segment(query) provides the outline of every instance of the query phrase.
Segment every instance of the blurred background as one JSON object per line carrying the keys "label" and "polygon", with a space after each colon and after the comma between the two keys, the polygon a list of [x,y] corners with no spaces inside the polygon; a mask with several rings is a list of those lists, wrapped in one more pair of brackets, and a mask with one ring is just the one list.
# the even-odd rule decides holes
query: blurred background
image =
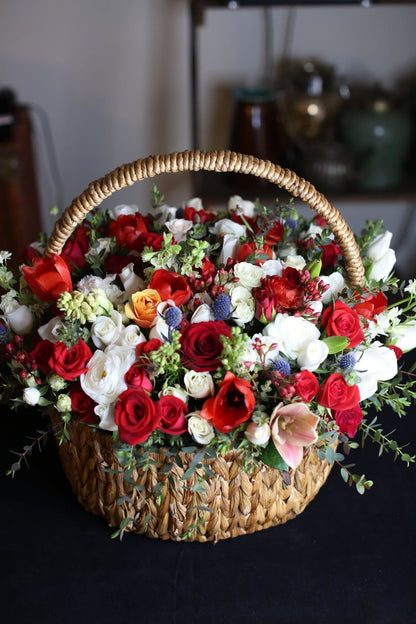
{"label": "blurred background", "polygon": [[[76,0],[2,0],[0,17],[0,248],[18,250],[35,238],[39,228],[50,232],[53,222],[50,211],[56,205],[60,212],[93,181],[119,165],[149,155],[193,148],[208,149],[232,148],[271,159],[307,177],[339,208],[356,232],[368,219],[381,218],[393,233],[401,275],[413,277],[416,267],[416,252],[413,240],[416,229],[415,121],[416,117],[416,4],[412,2],[297,2],[201,0]],[[223,179],[217,187],[209,177],[183,174],[156,179],[169,204],[181,203],[193,195],[201,195],[206,205],[217,205],[236,192],[248,199],[276,194],[275,190],[241,180]],[[148,206],[151,183],[139,183],[109,200],[112,205],[127,202]]]}

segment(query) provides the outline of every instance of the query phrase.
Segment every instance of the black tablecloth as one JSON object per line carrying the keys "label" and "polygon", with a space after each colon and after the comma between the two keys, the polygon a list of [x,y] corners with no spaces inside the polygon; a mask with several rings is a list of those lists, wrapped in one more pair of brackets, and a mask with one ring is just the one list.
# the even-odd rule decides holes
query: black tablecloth
{"label": "black tablecloth", "polygon": [[[327,483],[302,515],[284,525],[213,544],[165,542],[127,534],[122,541],[109,539],[112,531],[103,520],[87,513],[79,506],[63,474],[53,440],[49,441],[41,454],[35,452],[30,459],[30,469],[23,469],[13,480],[3,474],[14,459],[7,449],[21,449],[31,426],[36,427],[35,417],[29,414],[19,418],[3,408],[0,421],[1,443],[1,538],[0,557],[2,573],[0,618],[2,622],[57,624],[122,624],[163,622],[167,624],[204,623],[248,624],[255,623],[297,624],[337,622],[359,624],[416,622],[416,467],[408,469],[401,462],[393,463],[391,454],[378,458],[378,449],[372,444],[354,454],[358,470],[376,481],[373,489],[362,496],[344,484],[337,468],[333,470]],[[416,438],[415,408],[406,416],[401,439]],[[386,415],[386,431],[398,423],[396,415]]]}

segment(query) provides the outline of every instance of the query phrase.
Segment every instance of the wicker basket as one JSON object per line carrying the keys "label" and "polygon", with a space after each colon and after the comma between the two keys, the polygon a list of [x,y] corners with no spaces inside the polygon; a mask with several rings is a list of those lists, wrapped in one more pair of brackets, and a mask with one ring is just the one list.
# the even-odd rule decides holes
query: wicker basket
{"label": "wicker basket", "polygon": [[[110,526],[119,527],[122,522],[125,529],[155,538],[194,541],[216,541],[249,533],[283,523],[301,513],[325,482],[331,469],[329,464],[318,457],[316,448],[306,448],[302,464],[295,470],[290,470],[292,485],[286,486],[279,471],[262,464],[250,473],[244,472],[237,452],[231,452],[226,455],[209,461],[211,470],[216,476],[208,479],[204,492],[194,492],[190,487],[198,476],[198,468],[191,480],[182,478],[192,460],[192,455],[181,453],[181,466],[174,463],[164,467],[165,477],[159,504],[150,494],[156,485],[161,467],[172,460],[161,453],[152,455],[155,462],[146,472],[138,471],[134,476],[139,489],[123,481],[121,467],[112,448],[111,435],[76,421],[69,429],[70,439],[58,447],[63,467],[74,492],[85,509],[106,519]],[[292,196],[300,198],[325,219],[335,236],[344,256],[348,282],[352,287],[361,283],[364,271],[354,235],[335,207],[309,183],[292,172],[266,161],[232,152],[188,152],[144,158],[118,168],[103,178],[92,183],[72,204],[57,223],[47,245],[46,254],[59,253],[76,226],[82,222],[87,213],[116,191],[140,180],[162,173],[205,170],[252,174],[287,190]],[[51,414],[52,423],[59,428],[59,415]]]}

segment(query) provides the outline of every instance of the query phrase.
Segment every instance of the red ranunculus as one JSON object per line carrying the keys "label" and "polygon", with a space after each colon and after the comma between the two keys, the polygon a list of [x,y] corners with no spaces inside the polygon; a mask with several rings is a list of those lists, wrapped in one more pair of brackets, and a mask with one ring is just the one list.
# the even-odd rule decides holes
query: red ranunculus
{"label": "red ranunculus", "polygon": [[[380,291],[375,295],[371,293],[367,294],[365,292],[362,296],[362,300],[356,304],[353,309],[360,315],[366,319],[369,320],[373,319],[374,317],[384,311],[387,307],[388,301],[385,295]],[[357,294],[358,297],[361,297],[361,295]]]}
{"label": "red ranunculus", "polygon": [[363,418],[363,414],[359,404],[349,409],[341,410],[336,410],[334,413],[334,417],[337,424],[339,428],[340,432],[346,434],[349,438],[353,438],[357,431],[358,427],[361,422]]}
{"label": "red ranunculus", "polygon": [[215,278],[217,271],[215,266],[213,262],[206,256],[205,255],[202,262],[202,266],[200,270],[201,275],[201,279],[204,281],[211,279],[211,280]]}
{"label": "red ranunculus", "polygon": [[281,276],[275,275],[266,277],[261,279],[261,285],[253,289],[252,293],[256,302],[256,318],[260,319],[265,318],[268,322],[273,319],[276,313],[293,313],[297,311],[303,311],[307,304],[307,294],[305,290],[306,283],[301,272],[290,267],[283,270]]}
{"label": "red ranunculus", "polygon": [[83,224],[77,227],[73,235],[66,244],[61,254],[69,264],[67,265],[79,268],[86,268],[88,264],[85,258],[85,255],[88,250],[90,238],[89,237],[89,229],[91,229]]}
{"label": "red ranunculus", "polygon": [[364,339],[364,334],[361,326],[360,319],[356,311],[337,299],[334,305],[332,305],[323,312],[322,319],[322,324],[326,329],[328,336],[345,336],[349,339],[348,347],[352,348],[361,343]]}
{"label": "red ranunculus", "polygon": [[48,340],[40,340],[36,345],[34,349],[30,353],[32,360],[44,374],[48,374],[51,372],[51,368],[49,364],[49,360],[52,355],[54,346],[52,342]]}
{"label": "red ranunculus", "polygon": [[117,220],[110,223],[109,232],[111,236],[115,236],[118,245],[120,248],[123,244],[130,250],[137,250],[139,245],[138,240],[142,234],[148,232],[148,228],[147,219],[137,212],[133,215],[120,215]]}
{"label": "red ranunculus", "polygon": [[332,240],[328,245],[321,245],[322,253],[321,257],[322,265],[322,270],[325,271],[334,267],[338,260],[338,257],[341,253],[340,247]]}
{"label": "red ranunculus", "polygon": [[153,385],[152,383],[145,373],[145,367],[135,362],[125,374],[124,378],[126,383],[128,387],[141,388],[150,393],[153,389]]}
{"label": "red ranunculus", "polygon": [[228,432],[249,419],[254,410],[255,404],[255,397],[250,383],[246,379],[237,378],[232,372],[227,372],[223,380],[219,385],[219,391],[216,396],[205,401],[201,411],[201,416],[212,423],[216,429],[224,433]]}
{"label": "red ranunculus", "polygon": [[159,419],[159,423],[157,428],[172,436],[184,434],[187,430],[187,425],[185,416],[188,412],[188,408],[185,402],[179,398],[172,395],[165,395],[167,396],[162,396],[156,404],[156,409]]}
{"label": "red ranunculus", "polygon": [[72,292],[73,288],[70,271],[66,260],[57,254],[52,253],[50,257],[37,257],[33,258],[33,267],[23,266],[22,270],[26,281],[31,290],[41,299],[47,301],[56,301],[63,292]]}
{"label": "red ranunculus", "polygon": [[144,442],[157,427],[159,423],[160,415],[158,414],[154,403],[148,394],[143,389],[129,388],[121,394],[115,406],[115,421],[118,427],[119,434],[121,442],[126,442],[132,446]]}
{"label": "red ranunculus", "polygon": [[347,410],[356,406],[360,400],[360,394],[358,386],[356,384],[349,386],[342,375],[338,373],[332,373],[327,379],[321,388],[317,399],[319,404],[334,410]]}
{"label": "red ranunculus", "polygon": [[186,206],[183,211],[183,218],[190,221],[194,223],[198,223],[213,222],[216,218],[216,214],[205,211],[204,209],[198,210],[192,207]]}
{"label": "red ranunculus", "polygon": [[273,258],[273,252],[270,246],[265,242],[261,248],[262,249],[258,249],[255,242],[249,243],[242,243],[238,249],[237,254],[237,262],[241,262],[246,261],[251,258],[255,259],[255,265],[262,265],[265,261]]}
{"label": "red ranunculus", "polygon": [[231,337],[231,331],[224,321],[205,321],[207,322],[192,323],[185,327],[181,332],[181,342],[184,366],[197,372],[214,371],[221,365],[220,358],[223,348],[220,336]]}
{"label": "red ranunculus", "polygon": [[69,394],[71,399],[71,411],[79,418],[77,419],[90,424],[95,424],[97,421],[97,417],[94,412],[94,409],[97,404],[92,398],[85,394],[80,385],[77,383],[71,387]]}
{"label": "red ranunculus", "polygon": [[315,375],[311,372],[307,370],[304,370],[294,375],[294,385],[297,395],[306,403],[310,402],[317,394],[319,390],[319,384],[317,379]]}
{"label": "red ranunculus", "polygon": [[157,290],[163,301],[166,301],[170,299],[174,301],[176,306],[179,306],[186,303],[190,298],[192,294],[187,280],[179,274],[163,269],[160,269],[155,271],[148,286],[149,289]]}
{"label": "red ranunculus", "polygon": [[73,381],[88,370],[87,365],[92,356],[91,350],[83,340],[79,339],[77,343],[69,348],[65,343],[59,341],[54,344],[48,363],[52,371],[64,379],[69,381]]}

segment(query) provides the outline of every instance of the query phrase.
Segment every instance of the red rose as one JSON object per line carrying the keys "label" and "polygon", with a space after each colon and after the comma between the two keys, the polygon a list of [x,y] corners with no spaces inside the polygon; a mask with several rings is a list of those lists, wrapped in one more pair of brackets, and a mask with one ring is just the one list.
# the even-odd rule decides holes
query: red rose
{"label": "red rose", "polygon": [[145,441],[156,428],[158,426],[160,416],[157,414],[155,405],[147,393],[141,389],[129,388],[120,395],[115,407],[115,421],[118,427],[120,440],[129,444],[132,446]]}
{"label": "red rose", "polygon": [[324,271],[333,267],[338,262],[338,257],[341,253],[340,247],[332,240],[328,245],[321,245],[322,253],[321,257],[322,265],[322,270]]}
{"label": "red rose", "polygon": [[124,245],[130,250],[134,250],[138,248],[138,240],[142,234],[148,231],[147,219],[137,212],[133,215],[120,215],[117,220],[110,223],[109,232],[111,236],[115,236],[118,246],[120,247]]}
{"label": "red rose", "polygon": [[187,431],[187,425],[185,416],[188,412],[188,408],[185,402],[179,398],[172,395],[165,396],[162,396],[156,404],[156,409],[159,420],[158,429],[170,435],[181,435]]}
{"label": "red rose", "polygon": [[221,365],[220,358],[223,348],[220,336],[231,337],[231,331],[224,321],[205,321],[207,322],[191,323],[181,331],[181,344],[182,348],[184,365],[188,368],[199,372],[210,371],[214,371]]}
{"label": "red rose", "polygon": [[146,365],[150,362],[148,357],[151,352],[158,349],[162,346],[163,342],[158,339],[154,338],[147,341],[140,343],[136,346],[136,353],[139,360],[140,365]]}
{"label": "red rose", "polygon": [[145,375],[145,367],[135,362],[125,374],[124,378],[126,383],[128,387],[141,388],[150,393],[153,389],[153,385],[149,378]]}
{"label": "red rose", "polygon": [[336,422],[339,428],[340,432],[346,434],[349,438],[353,438],[357,431],[357,429],[363,418],[363,414],[359,404],[349,409],[341,410],[335,410],[334,417]]}
{"label": "red rose", "polygon": [[83,340],[79,339],[77,343],[69,348],[64,342],[56,342],[53,346],[52,352],[50,357],[48,363],[52,371],[64,379],[70,381],[72,381],[88,370],[87,365],[92,356],[91,350]]}
{"label": "red rose", "polygon": [[179,306],[186,303],[190,298],[192,294],[187,280],[183,277],[173,272],[160,269],[155,271],[148,286],[149,289],[157,290],[162,300],[166,301],[170,299],[174,301],[175,305]]}
{"label": "red rose", "polygon": [[360,400],[360,394],[358,386],[355,384],[351,386],[347,384],[347,383],[341,374],[337,373],[332,373],[322,386],[317,399],[319,404],[334,410],[347,410],[356,406]]}
{"label": "red rose", "polygon": [[334,305],[329,307],[323,312],[322,319],[322,324],[326,329],[328,336],[346,336],[349,340],[348,347],[352,348],[361,343],[364,339],[364,334],[361,326],[360,319],[356,311],[337,299]]}
{"label": "red rose", "polygon": [[94,409],[97,404],[92,398],[85,394],[80,385],[81,384],[75,384],[70,388],[71,408],[72,412],[77,415],[79,420],[90,424],[94,424],[97,422],[97,418],[94,412]]}
{"label": "red rose", "polygon": [[283,240],[284,230],[284,226],[280,221],[276,221],[268,231],[264,238],[265,242],[269,245],[272,246],[276,245]]}
{"label": "red rose", "polygon": [[220,388],[216,396],[205,401],[201,411],[201,416],[212,423],[216,429],[224,433],[228,432],[249,419],[254,410],[255,404],[255,397],[250,383],[246,380],[238,378],[230,372],[227,372],[222,382],[219,384]]}
{"label": "red rose", "polygon": [[273,252],[270,246],[265,242],[261,248],[262,249],[258,249],[255,242],[250,243],[244,243],[238,248],[237,257],[237,262],[249,261],[254,258],[255,260],[254,264],[259,265],[263,264],[267,260],[273,258]]}
{"label": "red rose", "polygon": [[363,295],[363,300],[355,305],[353,309],[360,315],[366,319],[371,320],[377,315],[384,311],[387,307],[388,301],[385,295],[380,291],[375,295],[373,294]]}
{"label": "red rose", "polygon": [[46,301],[57,300],[63,292],[72,292],[73,289],[70,271],[67,262],[61,256],[52,253],[50,257],[37,257],[33,258],[33,267],[23,266],[22,270],[26,281],[31,290],[40,298]]}
{"label": "red rose", "polygon": [[30,354],[33,361],[44,374],[48,374],[51,372],[51,368],[49,364],[49,360],[52,355],[54,346],[52,342],[48,340],[40,340]]}
{"label": "red rose", "polygon": [[319,384],[317,379],[315,375],[311,372],[307,370],[302,371],[294,375],[294,385],[297,395],[306,403],[310,402],[317,394],[319,390]]}
{"label": "red rose", "polygon": [[89,246],[89,228],[85,225],[80,225],[76,229],[74,234],[66,244],[61,254],[65,259],[69,265],[78,268],[86,268],[88,264],[85,258],[85,254],[87,253]]}

